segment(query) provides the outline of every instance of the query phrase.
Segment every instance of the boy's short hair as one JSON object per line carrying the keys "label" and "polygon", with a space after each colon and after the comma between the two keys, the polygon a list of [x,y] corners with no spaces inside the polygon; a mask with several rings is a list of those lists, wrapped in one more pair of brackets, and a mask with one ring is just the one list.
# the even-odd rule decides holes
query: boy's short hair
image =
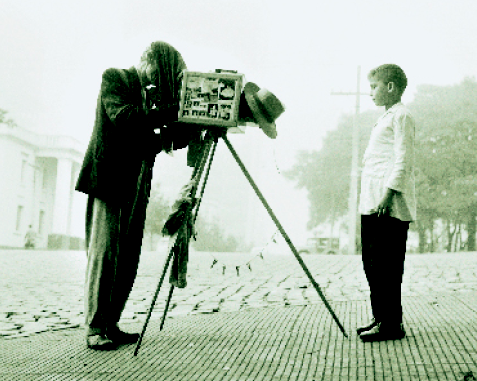
{"label": "boy's short hair", "polygon": [[397,65],[393,64],[383,64],[371,70],[368,75],[368,79],[373,78],[383,81],[386,85],[387,84],[392,81],[400,90],[402,94],[407,86],[407,78],[402,68]]}

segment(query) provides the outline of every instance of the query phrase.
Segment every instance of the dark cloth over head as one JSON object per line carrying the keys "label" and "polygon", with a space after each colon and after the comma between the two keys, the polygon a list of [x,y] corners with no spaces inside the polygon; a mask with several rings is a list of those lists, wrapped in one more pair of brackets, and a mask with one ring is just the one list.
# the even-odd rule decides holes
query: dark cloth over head
{"label": "dark cloth over head", "polygon": [[[143,55],[140,68],[120,69],[110,68],[103,73],[100,93],[97,102],[95,124],[79,175],[76,186],[77,190],[107,202],[123,205],[137,190],[138,179],[141,175],[144,161],[148,161],[150,168],[154,163],[155,155],[163,150],[179,149],[187,146],[190,137],[183,129],[174,127],[163,127],[177,119],[182,70],[186,67],[182,57],[172,46],[163,42],[153,42]],[[151,102],[145,102],[147,72],[154,82],[151,94]],[[161,134],[154,134],[157,128],[161,128]]]}
{"label": "dark cloth over head", "polygon": [[156,108],[160,111],[169,114],[173,117],[177,118],[177,114],[179,107],[180,90],[182,78],[182,73],[186,68],[185,63],[180,53],[172,46],[162,41],[158,41],[152,43],[148,49],[143,53],[137,68],[143,89],[150,85],[154,85],[148,93],[151,102],[155,104]]}
{"label": "dark cloth over head", "polygon": [[187,125],[177,123],[180,99],[180,91],[183,75],[186,65],[180,53],[173,47],[167,43],[160,41],[152,43],[149,47],[143,54],[137,67],[138,74],[141,81],[143,90],[145,94],[143,98],[145,111],[152,114],[157,119],[156,126],[161,127],[162,147],[164,151],[170,152],[174,149],[183,148],[189,141],[194,133]]}

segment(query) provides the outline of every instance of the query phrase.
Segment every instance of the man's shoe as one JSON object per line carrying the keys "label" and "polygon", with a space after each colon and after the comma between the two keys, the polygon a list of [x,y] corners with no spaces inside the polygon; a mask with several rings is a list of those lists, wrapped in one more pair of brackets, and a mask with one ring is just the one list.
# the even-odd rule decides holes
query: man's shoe
{"label": "man's shoe", "polygon": [[404,338],[406,334],[402,324],[395,326],[397,325],[388,326],[390,325],[383,325],[382,323],[378,323],[376,326],[371,329],[360,334],[360,337],[363,342],[372,342],[390,340],[400,340]]}
{"label": "man's shoe", "polygon": [[104,350],[104,351],[117,349],[115,344],[114,344],[112,340],[101,334],[91,334],[86,337],[87,347],[91,349],[98,350]]}
{"label": "man's shoe", "polygon": [[374,317],[367,325],[358,327],[356,331],[358,335],[359,335],[364,332],[368,331],[373,328],[378,324],[375,320]]}
{"label": "man's shoe", "polygon": [[113,326],[113,327],[108,329],[106,333],[106,337],[111,340],[114,344],[119,345],[130,344],[135,343],[139,340],[140,334],[136,333],[128,333],[120,330],[117,326]]}

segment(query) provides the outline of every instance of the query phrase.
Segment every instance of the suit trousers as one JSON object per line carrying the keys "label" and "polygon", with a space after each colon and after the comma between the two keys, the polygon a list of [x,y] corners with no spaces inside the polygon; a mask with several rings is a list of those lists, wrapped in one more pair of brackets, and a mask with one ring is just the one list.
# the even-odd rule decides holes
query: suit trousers
{"label": "suit trousers", "polygon": [[150,191],[151,169],[143,165],[136,189],[132,194],[129,201],[120,206],[106,202],[92,196],[88,197],[86,216],[86,236],[87,264],[85,282],[85,326],[91,332],[101,332],[108,327],[116,325],[119,320],[133,286],[137,273],[141,249],[146,212]]}
{"label": "suit trousers", "polygon": [[402,323],[401,288],[403,278],[407,236],[409,225],[409,221],[403,221],[387,215],[378,217],[377,213],[370,215],[361,215],[361,222],[362,260],[364,270],[370,290],[370,296],[372,312],[375,320],[382,323],[397,324]]}

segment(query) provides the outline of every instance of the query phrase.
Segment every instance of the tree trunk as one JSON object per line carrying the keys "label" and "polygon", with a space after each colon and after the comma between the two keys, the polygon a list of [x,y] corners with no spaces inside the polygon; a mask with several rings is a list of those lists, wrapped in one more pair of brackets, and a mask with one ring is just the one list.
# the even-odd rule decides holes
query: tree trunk
{"label": "tree trunk", "polygon": [[457,252],[460,251],[459,248],[459,234],[460,224],[456,224],[455,229],[453,245],[453,252]]}
{"label": "tree trunk", "polygon": [[416,227],[418,232],[419,242],[419,253],[424,253],[426,248],[426,232],[424,227],[423,227],[421,222],[417,221],[416,222]]}
{"label": "tree trunk", "polygon": [[449,254],[452,250],[452,236],[450,220],[448,218],[446,221],[446,231],[447,239],[446,246],[446,250]]}
{"label": "tree trunk", "polygon": [[434,251],[434,243],[435,245],[434,238],[434,222],[432,221],[430,221],[430,225],[429,229],[430,235],[430,245],[429,252],[433,253]]}
{"label": "tree trunk", "polygon": [[475,251],[476,249],[476,227],[477,229],[476,222],[476,208],[477,207],[473,206],[469,208],[469,219],[467,225],[468,240],[467,241],[467,250],[470,251]]}
{"label": "tree trunk", "polygon": [[459,228],[457,238],[457,245],[458,251],[463,251],[464,247],[462,239],[462,224],[459,224]]}

